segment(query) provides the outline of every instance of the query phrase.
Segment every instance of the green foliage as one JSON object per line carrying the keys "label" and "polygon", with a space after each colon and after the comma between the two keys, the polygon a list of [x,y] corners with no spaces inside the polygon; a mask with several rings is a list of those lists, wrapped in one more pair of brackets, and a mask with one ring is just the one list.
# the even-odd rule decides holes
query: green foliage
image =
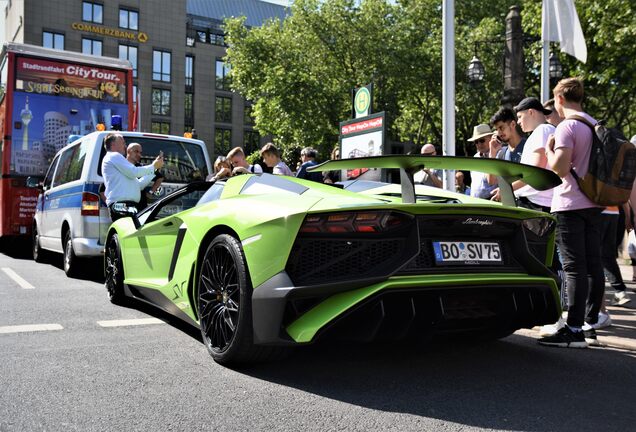
{"label": "green foliage", "polygon": [[[373,112],[387,111],[388,137],[391,141],[441,144],[442,128],[442,8],[440,0],[403,0],[395,2],[380,0],[295,0],[291,15],[284,22],[272,21],[262,27],[247,29],[242,18],[226,20],[227,61],[231,64],[232,88],[254,102],[255,126],[262,135],[272,134],[284,157],[292,158],[301,147],[311,146],[319,150],[323,161],[337,142],[339,123],[351,117],[351,89],[372,82],[375,86]],[[466,141],[475,125],[487,122],[498,108],[503,94],[503,67],[505,18],[511,5],[518,4],[522,7],[522,21],[525,33],[536,38],[540,35],[541,1],[490,0],[487,8],[480,0],[464,0],[456,4],[456,138],[458,154],[473,154]],[[576,5],[588,43],[588,63],[584,65],[564,54],[560,56],[566,75],[582,75],[585,79],[591,113],[630,134],[636,133],[636,114],[629,109],[630,95],[635,94],[636,50],[633,0],[577,0]],[[526,43],[526,94],[539,96],[540,42]],[[485,80],[479,88],[471,87],[467,81],[466,69],[475,51],[487,70]]]}
{"label": "green foliage", "polygon": [[[636,93],[636,45],[634,41],[636,37],[636,2],[632,0],[577,0],[575,3],[585,38],[588,52],[587,62],[584,64],[564,53],[558,54],[563,67],[563,77],[578,76],[584,78],[586,93],[585,109],[596,118],[606,120],[608,125],[621,129],[628,138],[636,133],[636,111],[633,107],[633,98]],[[541,26],[541,2],[524,1],[523,21],[524,31],[535,36],[540,36]],[[536,69],[540,63],[540,54],[537,49],[531,61]],[[538,83],[535,88],[531,88],[532,94],[539,94]],[[552,49],[556,52],[559,48],[555,45]]]}

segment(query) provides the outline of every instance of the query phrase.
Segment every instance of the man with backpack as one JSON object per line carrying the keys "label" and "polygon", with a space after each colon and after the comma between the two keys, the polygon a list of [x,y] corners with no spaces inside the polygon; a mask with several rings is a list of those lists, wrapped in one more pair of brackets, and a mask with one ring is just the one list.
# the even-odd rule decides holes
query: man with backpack
{"label": "man with backpack", "polygon": [[[557,126],[554,137],[550,138],[546,147],[546,154],[548,165],[562,180],[562,184],[555,188],[551,208],[557,219],[557,240],[560,250],[563,267],[566,277],[569,308],[566,325],[555,334],[539,339],[539,344],[562,347],[583,348],[597,341],[594,329],[589,325],[584,328],[585,323],[592,325],[597,323],[605,283],[601,258],[601,214],[603,207],[590,200],[581,190],[571,170],[575,172],[577,177],[582,178],[588,173],[594,131],[585,122],[567,117],[576,116],[581,117],[593,125],[598,122],[582,110],[584,91],[583,82],[577,78],[568,78],[560,81],[554,89],[555,108],[564,120]],[[587,308],[588,296],[591,307]]]}

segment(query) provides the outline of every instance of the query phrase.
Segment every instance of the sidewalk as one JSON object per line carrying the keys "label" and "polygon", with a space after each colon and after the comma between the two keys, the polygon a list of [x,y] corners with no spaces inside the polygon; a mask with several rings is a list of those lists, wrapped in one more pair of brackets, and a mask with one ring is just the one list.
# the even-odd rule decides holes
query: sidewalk
{"label": "sidewalk", "polygon": [[[612,325],[603,329],[597,330],[597,337],[602,346],[632,351],[636,351],[636,282],[632,282],[632,269],[630,265],[623,264],[624,260],[619,258],[619,266],[628,291],[632,297],[632,301],[623,306],[612,306],[611,303],[614,292],[609,285],[606,285],[606,306],[612,320]],[[539,338],[539,326],[529,330],[522,330],[518,332],[529,336]]]}

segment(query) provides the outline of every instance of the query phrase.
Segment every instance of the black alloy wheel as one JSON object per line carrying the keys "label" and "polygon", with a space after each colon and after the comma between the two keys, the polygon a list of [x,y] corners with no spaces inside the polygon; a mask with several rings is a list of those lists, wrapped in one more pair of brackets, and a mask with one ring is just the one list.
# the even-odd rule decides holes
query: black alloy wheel
{"label": "black alloy wheel", "polygon": [[66,233],[64,238],[63,251],[63,267],[64,271],[68,277],[72,277],[76,275],[78,268],[77,258],[74,252],[72,242],[72,237],[69,229]]}
{"label": "black alloy wheel", "polygon": [[201,263],[198,284],[198,307],[200,323],[203,340],[210,354],[219,364],[234,364],[264,360],[263,355],[270,347],[256,347],[253,342],[251,299],[252,288],[250,284],[243,252],[237,239],[229,235],[223,234],[216,237],[209,245]]}
{"label": "black alloy wheel", "polygon": [[119,242],[117,234],[113,234],[108,238],[105,254],[105,285],[110,301],[114,304],[121,304],[125,303],[124,280],[124,273]]}

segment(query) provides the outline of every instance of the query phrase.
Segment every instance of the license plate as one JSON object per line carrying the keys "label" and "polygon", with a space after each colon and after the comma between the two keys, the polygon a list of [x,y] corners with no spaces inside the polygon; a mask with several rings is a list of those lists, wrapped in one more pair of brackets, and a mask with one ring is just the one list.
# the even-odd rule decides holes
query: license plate
{"label": "license plate", "polygon": [[503,264],[500,244],[496,242],[441,242],[433,242],[436,263],[444,265],[461,264],[475,265],[484,264]]}

